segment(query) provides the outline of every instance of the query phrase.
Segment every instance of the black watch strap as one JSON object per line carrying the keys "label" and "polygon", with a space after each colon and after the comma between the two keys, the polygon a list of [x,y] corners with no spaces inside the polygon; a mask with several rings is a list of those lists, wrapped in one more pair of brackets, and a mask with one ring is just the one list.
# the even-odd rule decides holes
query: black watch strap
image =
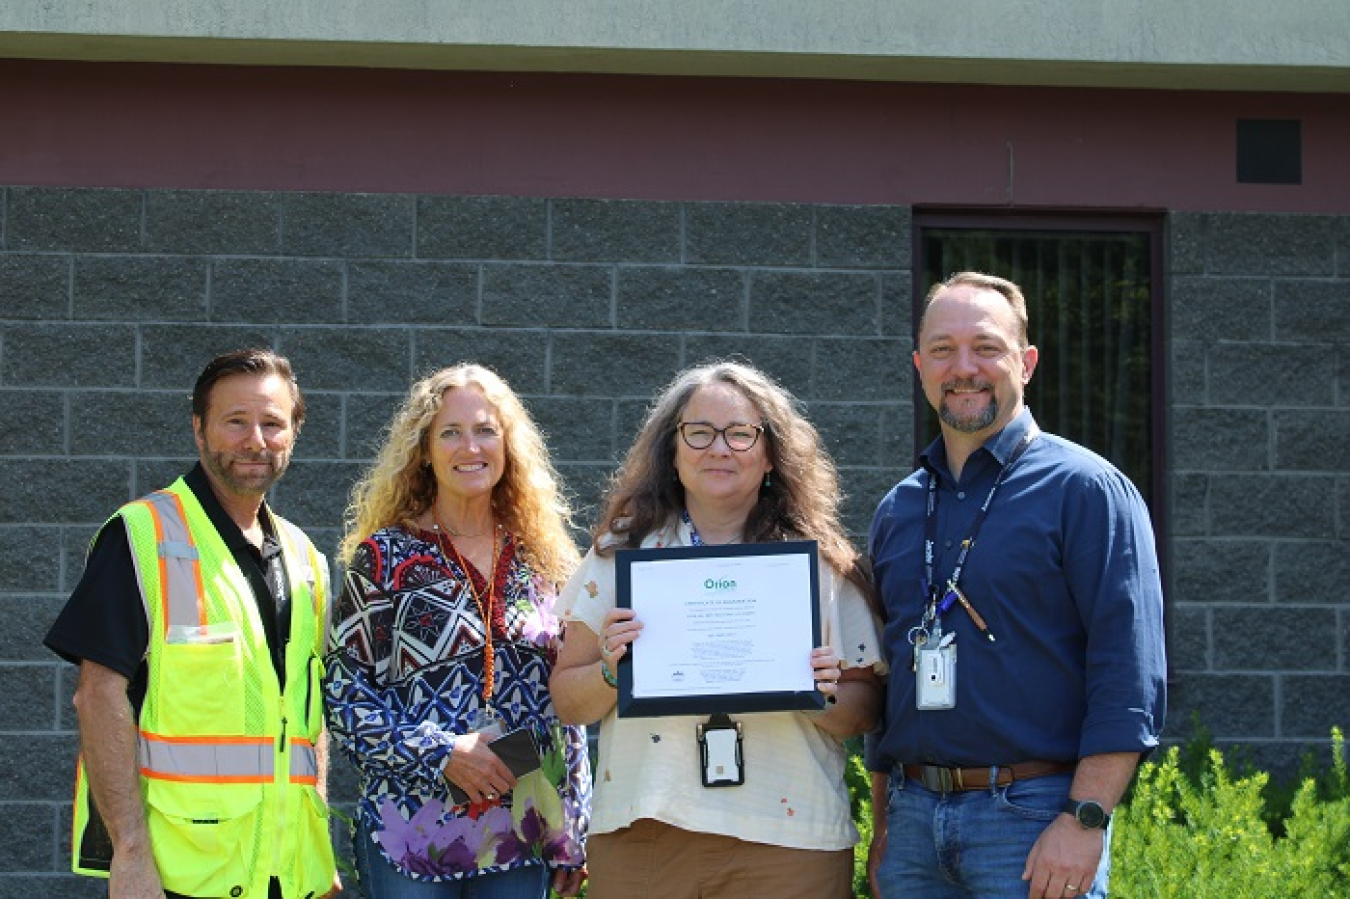
{"label": "black watch strap", "polygon": [[1110,823],[1111,815],[1106,812],[1101,804],[1092,800],[1080,801],[1068,798],[1060,811],[1072,815],[1083,828],[1104,830]]}

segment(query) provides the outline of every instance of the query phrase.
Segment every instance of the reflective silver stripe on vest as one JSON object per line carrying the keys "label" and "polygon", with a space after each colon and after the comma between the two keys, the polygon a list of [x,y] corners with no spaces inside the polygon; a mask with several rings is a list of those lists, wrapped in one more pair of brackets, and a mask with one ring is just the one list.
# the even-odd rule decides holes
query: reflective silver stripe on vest
{"label": "reflective silver stripe on vest", "polygon": [[[248,738],[213,742],[208,738],[161,738],[141,733],[138,744],[138,756],[142,774],[147,777],[190,782],[267,782],[273,779],[275,754],[273,741],[268,738]],[[317,756],[313,746],[303,741],[291,742],[289,778],[293,780],[314,780],[317,776]]]}
{"label": "reflective silver stripe on vest", "polygon": [[199,600],[200,562],[180,502],[176,496],[166,491],[158,491],[144,498],[144,502],[150,505],[159,522],[160,541],[157,548],[165,578],[162,588],[166,603],[166,619],[162,624],[167,629],[174,626],[197,627],[205,624],[205,610]]}
{"label": "reflective silver stripe on vest", "polygon": [[290,552],[285,554],[285,558],[295,560],[295,566],[301,579],[308,585],[314,613],[319,614],[320,588],[320,579],[324,573],[315,570],[312,557],[307,550],[311,545],[302,530],[290,522],[274,515],[274,519],[283,540],[288,543]]}
{"label": "reflective silver stripe on vest", "polygon": [[142,733],[139,743],[139,760],[144,776],[181,780],[202,781],[227,780],[256,780],[267,781],[272,779],[274,753],[273,740],[266,738],[258,738],[249,742],[205,742],[149,738]]}
{"label": "reflective silver stripe on vest", "polygon": [[290,767],[290,777],[293,781],[298,780],[312,781],[317,779],[318,772],[317,755],[314,747],[306,742],[293,742],[291,746]]}

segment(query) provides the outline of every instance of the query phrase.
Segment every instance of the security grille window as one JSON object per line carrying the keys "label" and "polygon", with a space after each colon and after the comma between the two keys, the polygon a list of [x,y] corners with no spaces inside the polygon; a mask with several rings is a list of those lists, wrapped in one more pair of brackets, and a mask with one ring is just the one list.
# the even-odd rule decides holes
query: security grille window
{"label": "security grille window", "polygon": [[[978,270],[1018,282],[1027,297],[1031,342],[1041,348],[1040,362],[1027,392],[1027,402],[1042,428],[1082,444],[1110,460],[1131,478],[1157,515],[1159,434],[1163,392],[1156,311],[1160,226],[1152,220],[1069,222],[1062,220],[1000,220],[991,227],[970,219],[915,215],[920,262],[915,271],[915,322],[930,285],[959,270]],[[937,432],[937,419],[920,392],[916,397],[918,446],[922,449]]]}

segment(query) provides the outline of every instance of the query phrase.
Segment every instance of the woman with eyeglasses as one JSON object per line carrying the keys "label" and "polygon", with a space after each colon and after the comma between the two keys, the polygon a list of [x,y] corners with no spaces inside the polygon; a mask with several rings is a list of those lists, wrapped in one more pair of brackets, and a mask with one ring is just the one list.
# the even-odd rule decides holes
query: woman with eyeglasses
{"label": "woman with eyeglasses", "polygon": [[[763,896],[824,898],[852,896],[852,846],[857,842],[844,775],[846,751],[841,741],[873,727],[880,707],[882,660],[869,580],[838,519],[839,487],[834,465],[792,395],[751,366],[721,361],[681,373],[658,398],[611,486],[589,552],[560,595],[569,624],[550,688],[561,719],[572,724],[602,721],[588,855],[588,899],[709,899]],[[765,712],[732,716],[742,731],[743,784],[705,789],[697,728],[708,716],[617,718],[616,665],[634,643],[663,640],[628,609],[616,609],[614,551],[620,549],[773,542],[810,539],[818,542],[822,644],[802,658],[828,702],[821,712]]]}

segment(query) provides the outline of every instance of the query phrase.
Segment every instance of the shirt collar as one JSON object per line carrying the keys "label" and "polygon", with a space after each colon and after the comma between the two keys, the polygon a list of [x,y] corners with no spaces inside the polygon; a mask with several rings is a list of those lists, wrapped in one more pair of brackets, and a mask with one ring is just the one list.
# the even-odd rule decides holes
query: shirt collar
{"label": "shirt collar", "polygon": [[1007,464],[1017,446],[1032,429],[1037,426],[1029,408],[1024,407],[1023,411],[1001,431],[989,439],[983,448],[987,450],[1002,466]]}
{"label": "shirt collar", "polygon": [[[1000,431],[990,437],[975,454],[987,453],[1001,466],[1006,465],[1016,447],[1030,430],[1037,427],[1029,407],[1024,407],[1023,411]],[[926,470],[944,475],[949,475],[944,439],[939,435],[920,455],[920,463]]]}
{"label": "shirt collar", "polygon": [[[258,550],[249,543],[238,526],[223,508],[216,496],[202,465],[199,461],[184,477],[184,481],[203,508],[218,533],[232,552],[242,549]],[[263,555],[264,560],[281,548],[275,536],[275,529],[269,507],[264,501],[258,512],[264,535]]]}

